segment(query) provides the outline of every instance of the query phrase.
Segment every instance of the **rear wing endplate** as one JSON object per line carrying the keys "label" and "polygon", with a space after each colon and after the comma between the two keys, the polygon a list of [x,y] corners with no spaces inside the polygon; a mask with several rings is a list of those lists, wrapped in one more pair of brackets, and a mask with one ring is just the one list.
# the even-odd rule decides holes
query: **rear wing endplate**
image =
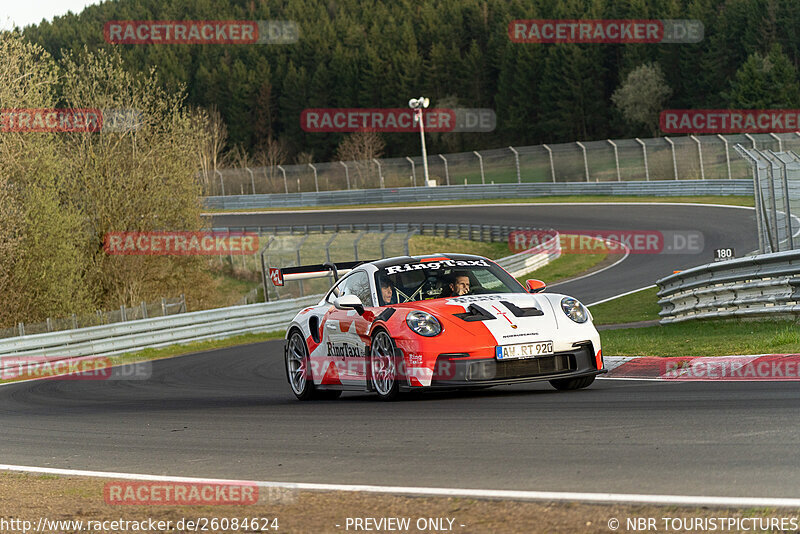
{"label": "rear wing endplate", "polygon": [[333,273],[334,281],[337,281],[340,275],[347,274],[356,267],[365,263],[370,263],[365,259],[364,261],[337,262],[337,263],[328,262],[321,264],[279,268],[269,268],[269,275],[274,286],[283,286],[286,281],[291,281],[318,278],[326,277]]}

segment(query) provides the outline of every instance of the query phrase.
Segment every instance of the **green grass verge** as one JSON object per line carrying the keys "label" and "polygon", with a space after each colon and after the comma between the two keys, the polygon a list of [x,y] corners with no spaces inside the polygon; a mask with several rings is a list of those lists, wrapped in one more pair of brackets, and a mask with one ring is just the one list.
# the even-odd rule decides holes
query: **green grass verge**
{"label": "green grass verge", "polygon": [[728,320],[709,320],[707,321],[688,321],[681,323],[641,328],[603,331],[600,333],[603,347],[603,354],[609,356],[656,356],[665,357],[739,355],[771,353],[800,353],[800,327],[796,321],[786,320],[752,321]]}
{"label": "green grass verge", "polygon": [[564,254],[547,265],[518,277],[517,280],[524,285],[525,280],[530,279],[538,279],[544,281],[546,284],[551,285],[557,282],[578,276],[590,270],[607,258],[607,254]]}
{"label": "green grass verge", "polygon": [[435,253],[450,253],[471,254],[483,256],[492,259],[496,259],[512,255],[507,242],[499,242],[491,243],[439,237],[414,235],[410,240],[409,245],[409,250],[411,255],[423,255]]}
{"label": "green grass verge", "polygon": [[[187,354],[261,342],[285,337],[285,330],[267,333],[251,334],[243,334],[223,339],[192,342],[155,349],[146,349],[109,358],[113,366],[139,362],[157,360],[179,356]],[[19,379],[3,379],[0,383],[20,381]]]}
{"label": "green grass verge", "polygon": [[394,203],[366,204],[331,206],[306,207],[260,208],[240,210],[230,209],[206,209],[206,213],[236,213],[241,211],[254,212],[306,211],[364,208],[436,206],[488,204],[548,203],[571,202],[622,202],[626,203],[647,202],[686,203],[701,203],[721,205],[731,205],[753,207],[754,203],[753,197],[747,196],[687,196],[683,197],[637,196],[579,195],[571,196],[557,196],[497,199],[492,198],[443,201],[430,201],[414,203]]}
{"label": "green grass verge", "polygon": [[591,307],[591,312],[594,319],[594,323],[599,325],[627,323],[659,319],[660,308],[657,295],[658,287],[647,289],[597,305]]}

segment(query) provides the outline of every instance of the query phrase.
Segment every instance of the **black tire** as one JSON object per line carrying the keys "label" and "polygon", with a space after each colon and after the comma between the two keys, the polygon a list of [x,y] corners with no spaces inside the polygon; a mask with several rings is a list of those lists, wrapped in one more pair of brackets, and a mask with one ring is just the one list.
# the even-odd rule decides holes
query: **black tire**
{"label": "black tire", "polygon": [[[342,390],[320,390],[315,387],[313,380],[313,376],[310,372],[308,349],[302,334],[299,330],[294,330],[289,338],[285,351],[285,362],[287,377],[291,388],[296,397],[300,400],[334,400],[339,398],[342,394]],[[293,381],[292,372],[298,372],[297,365],[300,361],[304,370],[302,378],[297,375]]]}
{"label": "black tire", "polygon": [[569,390],[575,390],[585,388],[591,385],[595,379],[595,375],[583,377],[552,380],[549,382],[555,389],[564,391]]}
{"label": "black tire", "polygon": [[287,377],[290,387],[297,398],[302,401],[306,401],[315,398],[317,393],[310,370],[308,348],[302,334],[299,330],[293,330],[288,338],[285,350],[285,362]]}
{"label": "black tire", "polygon": [[381,400],[388,401],[395,401],[399,396],[398,368],[396,354],[396,346],[393,340],[385,330],[380,330],[373,336],[370,348],[370,368],[369,379],[373,388]]}

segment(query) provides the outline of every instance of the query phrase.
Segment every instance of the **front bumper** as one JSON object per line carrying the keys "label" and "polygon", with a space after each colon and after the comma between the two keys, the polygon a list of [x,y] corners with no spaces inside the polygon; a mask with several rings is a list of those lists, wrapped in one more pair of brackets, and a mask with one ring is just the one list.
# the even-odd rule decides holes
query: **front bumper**
{"label": "front bumper", "polygon": [[442,354],[438,357],[429,388],[442,388],[503,385],[535,381],[545,381],[557,379],[590,376],[606,373],[606,369],[598,369],[592,343],[585,343],[569,351],[558,352],[552,355],[533,358],[509,360],[505,361],[492,358],[474,359],[460,358],[453,355]]}

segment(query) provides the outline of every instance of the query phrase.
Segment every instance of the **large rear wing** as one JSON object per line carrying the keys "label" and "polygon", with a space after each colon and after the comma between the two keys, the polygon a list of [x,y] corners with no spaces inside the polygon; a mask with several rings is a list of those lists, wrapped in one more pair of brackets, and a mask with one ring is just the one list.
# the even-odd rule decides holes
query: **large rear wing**
{"label": "large rear wing", "polygon": [[356,267],[363,264],[368,263],[373,260],[364,260],[362,261],[338,262],[336,263],[328,262],[321,264],[292,267],[278,268],[269,268],[269,275],[274,286],[283,286],[285,281],[289,281],[309,279],[326,277],[333,273],[334,281],[338,280],[339,276],[348,273]]}

